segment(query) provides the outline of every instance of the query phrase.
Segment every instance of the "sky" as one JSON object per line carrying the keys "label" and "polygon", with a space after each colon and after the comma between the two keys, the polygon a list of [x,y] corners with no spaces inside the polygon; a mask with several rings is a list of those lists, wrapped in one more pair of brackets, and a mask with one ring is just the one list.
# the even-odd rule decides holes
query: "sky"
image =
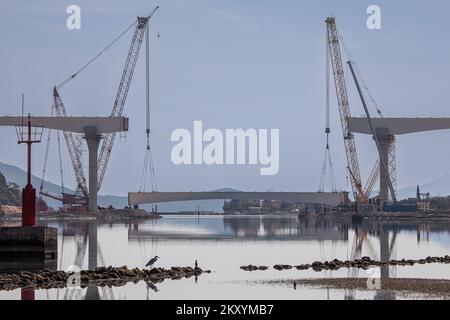
{"label": "sky", "polygon": [[[2,0],[0,6],[0,105],[2,115],[20,115],[20,96],[25,93],[25,110],[34,115],[50,114],[53,85],[61,82],[93,57],[140,15],[148,14],[158,4],[161,10],[151,21],[150,59],[151,143],[159,191],[200,191],[227,187],[250,191],[316,191],[319,186],[325,143],[325,18],[334,14],[339,29],[374,97],[385,116],[426,117],[450,116],[450,57],[450,31],[446,23],[450,6],[449,1],[368,1],[356,0],[334,1],[238,1],[230,0],[96,1],[74,0],[42,1]],[[280,167],[277,175],[260,176],[260,165],[174,165],[169,157],[175,143],[169,140],[174,129],[185,128],[192,132],[194,120],[202,120],[204,128],[231,129],[237,128],[280,129]],[[145,76],[144,51],[142,49],[123,114],[130,118],[130,129],[126,136],[116,139],[102,188],[101,194],[123,195],[139,189],[145,153]],[[132,35],[129,31],[120,41],[59,91],[70,116],[107,116],[111,111]],[[449,131],[439,131],[402,136],[397,138],[397,184],[399,188],[428,182],[450,172]],[[337,105],[333,86],[331,110],[331,150],[338,189],[348,190],[345,155]],[[0,131],[0,161],[25,168],[26,147],[18,146],[14,128],[2,127]],[[369,137],[356,136],[362,179],[367,179],[376,157],[375,145]],[[58,183],[59,177],[56,140],[54,135],[50,146],[47,179]],[[81,7],[81,30],[68,30],[66,8],[73,3]],[[381,6],[381,30],[369,30],[366,25],[368,5]],[[45,143],[33,146],[33,174],[42,175]],[[363,110],[352,81],[348,78],[350,108],[353,115],[360,116]],[[63,151],[65,185],[73,187],[76,183],[65,146]],[[159,27],[160,37],[155,37]]]}

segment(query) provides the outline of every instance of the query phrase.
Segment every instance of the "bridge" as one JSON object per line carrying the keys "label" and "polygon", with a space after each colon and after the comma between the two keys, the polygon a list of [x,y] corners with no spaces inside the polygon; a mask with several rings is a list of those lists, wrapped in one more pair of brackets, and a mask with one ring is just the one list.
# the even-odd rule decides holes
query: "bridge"
{"label": "bridge", "polygon": [[[129,118],[119,117],[63,117],[35,116],[31,116],[31,121],[32,127],[40,127],[50,129],[60,130],[78,133],[86,133],[86,127],[95,127],[98,133],[111,133],[121,131],[127,131]],[[0,116],[0,126],[20,126],[25,125],[27,121],[27,117],[17,116]]]}
{"label": "bridge", "polygon": [[[414,118],[372,118],[371,121],[380,145],[381,152],[384,159],[388,159],[389,155],[389,142],[393,136],[429,131],[450,129],[450,118],[446,117],[434,118],[421,118],[418,117]],[[361,118],[351,117],[348,122],[349,132],[372,135],[372,133],[368,119],[365,117]],[[380,199],[384,201],[388,200],[388,191],[389,189],[387,177],[388,173],[382,169],[382,164],[380,161]]]}
{"label": "bridge", "polygon": [[[30,116],[31,127],[36,127],[60,130],[67,132],[71,132],[84,134],[88,146],[89,170],[89,178],[88,200],[89,210],[94,213],[97,209],[97,177],[98,155],[98,146],[103,134],[113,133],[117,132],[128,131],[128,127],[129,119],[124,117],[59,117],[37,116]],[[21,126],[27,123],[28,119],[20,116],[0,116],[0,126]]]}
{"label": "bridge", "polygon": [[[420,132],[450,129],[450,118],[446,117],[440,118],[371,118],[375,131],[384,130],[386,134],[394,135],[402,135]],[[365,134],[372,134],[367,118],[359,118],[353,117],[349,119],[349,128],[351,132]]]}
{"label": "bridge", "polygon": [[246,200],[272,200],[296,202],[314,204],[318,204],[330,206],[337,206],[348,203],[348,194],[345,192],[332,192],[328,193],[322,192],[232,192],[228,192],[212,191],[210,192],[132,192],[128,193],[128,202],[130,206],[141,204],[196,200],[229,199]]}

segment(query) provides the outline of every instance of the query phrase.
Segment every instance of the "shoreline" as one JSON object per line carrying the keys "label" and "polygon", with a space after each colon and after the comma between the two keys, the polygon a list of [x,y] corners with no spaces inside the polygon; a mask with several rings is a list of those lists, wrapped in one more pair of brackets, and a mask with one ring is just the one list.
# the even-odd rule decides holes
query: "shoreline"
{"label": "shoreline", "polygon": [[407,278],[396,278],[380,279],[380,289],[369,289],[367,282],[373,279],[361,278],[321,278],[317,279],[295,279],[275,280],[263,281],[261,282],[273,285],[286,285],[311,287],[330,288],[344,290],[350,290],[377,291],[382,290],[410,294],[419,294],[443,297],[446,299],[450,299],[450,280],[446,279],[429,279]]}

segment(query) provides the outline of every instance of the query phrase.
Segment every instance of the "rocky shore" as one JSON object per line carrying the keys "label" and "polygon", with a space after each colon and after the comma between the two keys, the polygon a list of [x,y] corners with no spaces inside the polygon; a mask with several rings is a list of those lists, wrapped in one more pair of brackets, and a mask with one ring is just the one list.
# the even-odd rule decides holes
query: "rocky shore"
{"label": "rocky shore", "polygon": [[[171,269],[157,268],[153,268],[149,270],[136,268],[130,269],[126,266],[115,268],[117,267],[100,267],[93,270],[83,270],[79,272],[80,287],[84,288],[91,284],[99,286],[122,286],[130,282],[136,283],[142,280],[147,282],[158,283],[168,279],[176,280],[177,279],[188,278],[193,276],[197,277],[204,273],[210,273],[210,271],[199,268],[187,267],[171,267]],[[20,288],[44,289],[59,288],[65,288],[73,279],[77,279],[77,274],[72,272],[56,271],[49,271],[46,270],[39,272],[0,273],[0,290],[14,290]]]}
{"label": "rocky shore", "polygon": [[[142,209],[104,209],[94,213],[82,212],[78,213],[64,212],[40,212],[36,214],[36,221],[66,221],[89,220],[96,220],[100,223],[131,222],[157,219],[161,219],[161,215],[148,212]],[[21,221],[21,212],[17,213],[0,216],[0,221]]]}
{"label": "rocky shore", "polygon": [[[450,264],[450,255],[446,255],[442,257],[428,257],[424,259],[407,259],[397,260],[393,259],[388,261],[377,261],[366,256],[359,259],[342,261],[338,259],[335,259],[331,261],[323,261],[325,262],[316,261],[310,264],[292,265],[277,264],[273,266],[273,269],[280,270],[287,270],[295,268],[298,270],[307,270],[311,269],[317,272],[324,270],[337,270],[341,268],[354,268],[367,269],[372,267],[376,267],[388,265],[395,266],[412,266],[416,264],[420,264],[441,263]],[[269,266],[262,266],[248,265],[246,266],[241,266],[240,269],[247,271],[268,270]]]}

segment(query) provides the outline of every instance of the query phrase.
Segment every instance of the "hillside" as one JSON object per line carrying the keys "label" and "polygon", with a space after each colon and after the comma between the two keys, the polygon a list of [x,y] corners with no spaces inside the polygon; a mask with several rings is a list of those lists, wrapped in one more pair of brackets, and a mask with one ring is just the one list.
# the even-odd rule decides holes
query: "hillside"
{"label": "hillside", "polygon": [[[0,162],[0,173],[4,173],[3,174],[7,181],[14,183],[19,186],[20,189],[24,187],[26,183],[26,172],[19,168],[18,167]],[[122,208],[127,205],[128,201],[126,196],[121,196],[99,195],[98,204],[105,207],[111,205],[116,208]],[[45,180],[45,191],[55,194],[61,194],[61,187],[54,183]],[[45,198],[48,205],[54,208],[57,208],[61,206],[61,202],[49,198]],[[32,183],[34,187],[38,190],[41,183],[41,179],[33,174],[32,177]],[[66,193],[72,193],[75,191],[70,189],[66,189]]]}
{"label": "hillside", "polygon": [[21,204],[21,193],[20,189],[18,185],[14,183],[8,183],[4,175],[0,172],[0,205],[5,205],[20,206]]}

